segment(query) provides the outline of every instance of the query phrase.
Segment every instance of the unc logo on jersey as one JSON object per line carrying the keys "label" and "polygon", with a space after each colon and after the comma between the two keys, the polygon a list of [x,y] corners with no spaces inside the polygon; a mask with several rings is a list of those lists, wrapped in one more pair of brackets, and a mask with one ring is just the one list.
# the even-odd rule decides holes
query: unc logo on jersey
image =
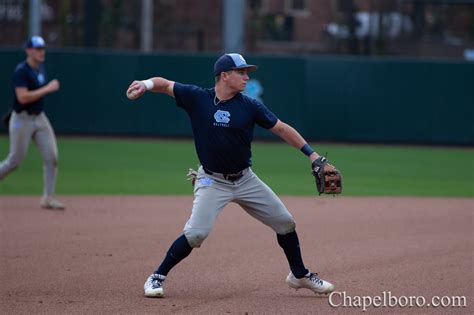
{"label": "unc logo on jersey", "polygon": [[38,83],[41,85],[43,85],[45,82],[45,76],[41,73],[40,72],[37,76]]}
{"label": "unc logo on jersey", "polygon": [[214,126],[227,127],[229,127],[228,123],[230,122],[230,114],[228,111],[218,110],[217,110],[214,115],[215,123],[214,121]]}

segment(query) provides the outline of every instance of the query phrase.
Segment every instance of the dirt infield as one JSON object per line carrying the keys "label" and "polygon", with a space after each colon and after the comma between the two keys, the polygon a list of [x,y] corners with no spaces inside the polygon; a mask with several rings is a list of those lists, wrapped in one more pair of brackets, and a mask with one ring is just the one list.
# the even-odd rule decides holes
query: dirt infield
{"label": "dirt infield", "polygon": [[[316,314],[362,312],[361,307],[331,307],[328,297],[319,297],[308,291],[289,289],[283,281],[289,269],[272,231],[250,217],[234,203],[225,208],[207,241],[171,272],[166,283],[166,299],[152,299],[143,297],[143,282],[159,263],[172,241],[179,235],[190,212],[192,197],[62,197],[69,208],[64,212],[38,209],[38,197],[1,197],[0,198],[1,292],[0,314],[46,313],[51,314],[153,313],[202,314]],[[473,314],[473,199],[403,198],[358,198],[282,197],[296,219],[305,264],[335,284],[337,292],[345,292],[356,306],[356,296],[385,297],[389,294],[394,297],[423,296],[429,304],[433,296],[466,296],[467,308],[422,307],[370,307],[367,312],[447,314]],[[342,304],[341,298],[333,298],[333,304]]]}

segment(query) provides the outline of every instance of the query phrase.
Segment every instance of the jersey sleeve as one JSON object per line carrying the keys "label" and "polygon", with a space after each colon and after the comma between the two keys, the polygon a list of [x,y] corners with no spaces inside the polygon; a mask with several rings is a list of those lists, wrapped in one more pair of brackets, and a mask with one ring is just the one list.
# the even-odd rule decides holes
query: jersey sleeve
{"label": "jersey sleeve", "polygon": [[12,77],[13,84],[14,88],[21,87],[28,87],[28,75],[26,71],[22,68],[18,68],[14,73]]}
{"label": "jersey sleeve", "polygon": [[196,93],[200,91],[201,89],[197,86],[188,84],[184,84],[177,82],[175,82],[173,89],[174,97],[175,95],[176,105],[179,107],[181,107],[188,111],[192,108],[192,105],[196,96]]}
{"label": "jersey sleeve", "polygon": [[278,120],[277,116],[267,108],[264,104],[257,100],[251,100],[254,104],[255,108],[255,120],[258,125],[266,129],[270,129],[275,126]]}

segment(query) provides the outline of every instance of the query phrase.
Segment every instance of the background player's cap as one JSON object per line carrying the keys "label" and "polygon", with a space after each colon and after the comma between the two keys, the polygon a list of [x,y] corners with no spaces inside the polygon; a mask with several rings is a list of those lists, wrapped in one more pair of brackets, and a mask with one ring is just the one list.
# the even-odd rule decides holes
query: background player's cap
{"label": "background player's cap", "polygon": [[26,41],[25,46],[27,48],[45,48],[46,46],[44,39],[40,36],[32,36]]}
{"label": "background player's cap", "polygon": [[243,69],[247,68],[250,71],[255,71],[258,67],[255,65],[251,65],[247,64],[244,58],[240,54],[236,53],[228,53],[230,54],[225,54],[218,58],[214,65],[214,75],[216,76],[220,74],[221,72],[225,72],[231,70],[239,69]]}

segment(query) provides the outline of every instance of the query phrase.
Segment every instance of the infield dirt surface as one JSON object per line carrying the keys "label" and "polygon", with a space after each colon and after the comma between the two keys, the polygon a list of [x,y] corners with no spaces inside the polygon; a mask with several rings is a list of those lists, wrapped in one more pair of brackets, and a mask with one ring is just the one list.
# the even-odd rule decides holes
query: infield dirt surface
{"label": "infield dirt surface", "polygon": [[[0,313],[5,314],[225,314],[301,314],[362,313],[362,308],[330,307],[327,296],[320,297],[307,290],[294,291],[283,282],[289,270],[284,254],[271,230],[252,218],[234,204],[227,206],[218,218],[214,229],[201,248],[193,251],[190,256],[171,271],[165,285],[166,297],[160,300],[143,297],[143,283],[160,262],[174,239],[179,236],[190,213],[192,197],[99,196],[65,197],[59,198],[69,206],[65,211],[41,210],[38,205],[39,197],[12,197],[0,196],[0,254],[1,290]],[[474,200],[469,198],[451,198],[281,197],[295,218],[305,264],[349,296],[382,296],[384,291],[394,296],[423,296],[428,304],[433,296],[466,296],[467,308],[422,307],[370,307],[366,313],[384,312],[401,314],[473,314],[473,222]],[[341,298],[333,301],[341,304]]]}

